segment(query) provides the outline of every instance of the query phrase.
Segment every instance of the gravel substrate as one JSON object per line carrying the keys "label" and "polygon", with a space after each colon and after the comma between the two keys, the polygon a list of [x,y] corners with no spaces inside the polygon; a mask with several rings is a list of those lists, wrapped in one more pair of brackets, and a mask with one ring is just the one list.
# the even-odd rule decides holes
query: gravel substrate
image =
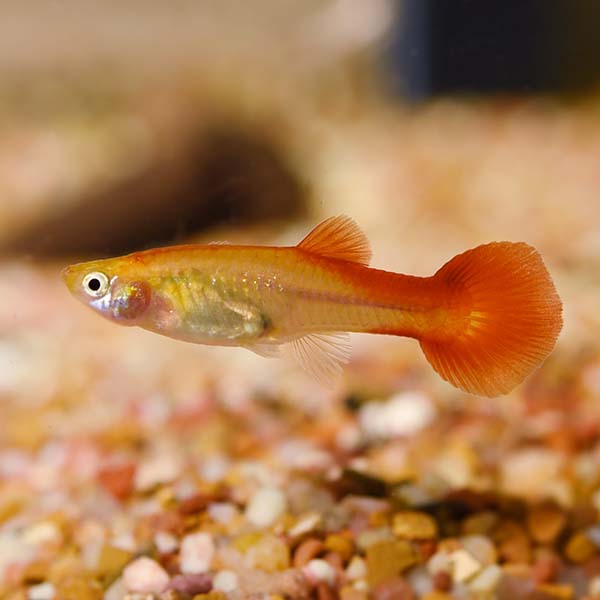
{"label": "gravel substrate", "polygon": [[[346,210],[373,235],[375,265],[426,274],[464,247],[492,239],[524,239],[537,245],[545,257],[565,303],[565,331],[548,363],[510,396],[493,400],[471,397],[449,387],[432,372],[414,341],[355,336],[351,363],[337,389],[323,390],[291,364],[257,357],[244,350],[195,347],[105,322],[71,299],[58,278],[59,266],[5,259],[0,265],[0,593],[2,600],[305,599],[331,600],[600,599],[600,350],[598,344],[598,281],[600,216],[589,199],[597,200],[598,103],[579,111],[553,105],[499,103],[481,107],[449,102],[433,105],[403,121],[396,114],[372,124],[355,119],[325,136],[314,162],[321,175],[316,197],[331,197],[327,215]],[[304,225],[274,241],[298,240]]]}

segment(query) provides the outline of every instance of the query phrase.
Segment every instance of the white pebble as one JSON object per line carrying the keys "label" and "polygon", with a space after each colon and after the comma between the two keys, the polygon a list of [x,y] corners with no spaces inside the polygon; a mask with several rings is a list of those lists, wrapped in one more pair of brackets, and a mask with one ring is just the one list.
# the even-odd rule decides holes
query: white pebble
{"label": "white pebble", "polygon": [[230,523],[238,514],[238,509],[234,504],[227,502],[217,502],[209,504],[207,511],[210,518],[219,523],[224,524]]}
{"label": "white pebble", "polygon": [[245,512],[246,519],[255,526],[260,527],[267,527],[273,524],[284,512],[286,508],[286,500],[284,495],[278,488],[260,488],[254,495],[249,502]]}
{"label": "white pebble", "polygon": [[229,593],[235,591],[238,587],[238,577],[236,573],[232,571],[227,570],[223,570],[216,573],[213,579],[213,590],[222,591],[220,592]]}
{"label": "white pebble", "polygon": [[52,583],[45,582],[30,587],[28,590],[28,600],[53,600],[55,597],[55,589]]}
{"label": "white pebble", "polygon": [[144,593],[160,593],[165,589],[169,582],[169,575],[157,562],[147,557],[140,557],[128,565],[123,572],[123,581],[126,588],[130,591]]}
{"label": "white pebble", "polygon": [[498,586],[503,575],[502,569],[498,565],[494,564],[486,567],[473,579],[469,585],[470,591],[478,593],[488,593],[494,591]]}
{"label": "white pebble", "polygon": [[452,560],[450,554],[447,552],[440,550],[431,556],[427,564],[427,568],[430,573],[434,575],[440,572],[450,573],[452,569]]}
{"label": "white pebble", "polygon": [[362,408],[359,415],[359,422],[366,436],[373,439],[388,438],[412,435],[418,432],[430,424],[436,416],[436,410],[430,398],[424,394],[416,392],[402,392],[383,402],[370,402]]}
{"label": "white pebble", "polygon": [[489,538],[481,535],[470,535],[459,538],[459,541],[463,549],[467,551],[472,557],[480,563],[485,566],[497,563],[497,552],[494,545]]}
{"label": "white pebble", "polygon": [[178,545],[177,539],[172,534],[162,531],[160,531],[155,534],[154,541],[156,547],[161,554],[168,554],[173,552],[177,549]]}
{"label": "white pebble", "polygon": [[311,559],[303,569],[306,576],[310,581],[317,582],[324,582],[331,586],[335,584],[336,575],[334,569],[327,561],[320,559]]}
{"label": "white pebble", "polygon": [[352,581],[365,578],[367,574],[366,562],[362,557],[355,555],[351,560],[346,569],[346,575],[348,579]]}
{"label": "white pebble", "polygon": [[189,574],[204,573],[210,569],[215,551],[213,539],[211,535],[200,531],[199,533],[191,534],[184,537],[181,544],[180,559],[180,566],[182,573]]}
{"label": "white pebble", "polygon": [[462,548],[451,553],[452,573],[454,581],[461,582],[468,580],[481,570],[482,566],[474,557]]}
{"label": "white pebble", "polygon": [[502,461],[500,467],[500,474],[501,478],[500,485],[501,489],[504,493],[522,498],[537,499],[549,496],[548,491],[549,485],[559,479],[561,470],[564,464],[564,457],[556,451],[543,448],[529,448],[515,451],[505,457]]}
{"label": "white pebble", "polygon": [[309,513],[300,518],[288,531],[288,533],[291,537],[296,538],[315,530],[322,521],[322,516],[318,513]]}
{"label": "white pebble", "polygon": [[159,484],[172,481],[178,477],[182,469],[182,464],[180,458],[172,454],[166,454],[152,457],[140,463],[135,475],[135,488],[140,491],[148,490]]}
{"label": "white pebble", "polygon": [[122,600],[126,597],[127,593],[124,583],[123,579],[124,578],[120,577],[115,580],[105,592],[102,600]]}

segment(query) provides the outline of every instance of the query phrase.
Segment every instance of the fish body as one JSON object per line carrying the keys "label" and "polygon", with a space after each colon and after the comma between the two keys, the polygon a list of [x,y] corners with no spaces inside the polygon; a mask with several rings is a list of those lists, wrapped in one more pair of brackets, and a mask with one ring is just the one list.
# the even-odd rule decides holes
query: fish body
{"label": "fish body", "polygon": [[295,247],[242,246],[222,244],[176,246],[134,253],[127,256],[72,265],[65,270],[64,279],[73,294],[103,316],[124,325],[133,325],[180,340],[206,344],[246,347],[265,356],[275,356],[288,348],[306,369],[323,381],[332,381],[349,357],[347,331],[398,335],[418,338],[429,361],[443,378],[468,391],[490,395],[505,393],[541,362],[552,349],[562,324],[560,300],[538,253],[527,244],[505,242],[488,244],[457,256],[431,277],[417,277],[369,268],[370,250],[366,237],[352,220],[343,216],[325,220]]}

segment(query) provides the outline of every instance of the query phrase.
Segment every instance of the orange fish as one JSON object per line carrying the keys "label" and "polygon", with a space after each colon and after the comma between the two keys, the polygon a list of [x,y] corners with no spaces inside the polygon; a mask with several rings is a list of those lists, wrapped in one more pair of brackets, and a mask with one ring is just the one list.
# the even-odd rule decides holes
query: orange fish
{"label": "orange fish", "polygon": [[538,251],[524,243],[498,242],[480,246],[456,256],[430,277],[416,277],[369,268],[371,253],[367,238],[354,221],[344,215],[324,220],[295,247],[268,247],[219,244],[175,246],[139,252],[122,257],[87,262],[67,267],[62,274],[68,287],[75,296],[103,316],[119,324],[133,325],[183,341],[216,345],[243,346],[265,356],[278,356],[282,349],[290,350],[303,367],[322,381],[332,381],[349,359],[348,332],[362,332],[412,337],[418,339],[428,361],[443,379],[468,392],[490,396],[508,393],[549,355],[562,328],[562,304]]}

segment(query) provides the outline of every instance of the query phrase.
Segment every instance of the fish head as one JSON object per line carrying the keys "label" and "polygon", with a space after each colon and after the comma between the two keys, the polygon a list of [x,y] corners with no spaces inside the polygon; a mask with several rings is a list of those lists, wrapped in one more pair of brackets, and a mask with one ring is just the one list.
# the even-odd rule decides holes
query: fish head
{"label": "fish head", "polygon": [[152,297],[151,287],[143,277],[139,277],[135,270],[125,258],[98,260],[70,265],[63,270],[62,275],[64,281],[71,294],[105,318],[126,325],[138,325],[143,319],[150,305]]}

